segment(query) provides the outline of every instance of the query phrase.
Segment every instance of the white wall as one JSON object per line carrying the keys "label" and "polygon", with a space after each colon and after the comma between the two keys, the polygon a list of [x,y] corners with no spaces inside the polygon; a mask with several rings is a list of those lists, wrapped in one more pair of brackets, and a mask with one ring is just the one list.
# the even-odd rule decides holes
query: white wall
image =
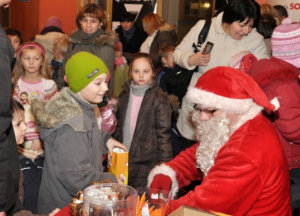
{"label": "white wall", "polygon": [[268,3],[271,5],[281,5],[287,8],[288,14],[289,14],[289,18],[293,20],[292,21],[300,22],[300,1],[298,0],[267,0],[267,4]]}

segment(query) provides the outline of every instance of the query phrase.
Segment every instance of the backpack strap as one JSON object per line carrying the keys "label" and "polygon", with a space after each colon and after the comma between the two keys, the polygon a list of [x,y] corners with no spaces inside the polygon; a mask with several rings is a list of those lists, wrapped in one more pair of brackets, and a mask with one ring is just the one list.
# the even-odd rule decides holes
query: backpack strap
{"label": "backpack strap", "polygon": [[206,18],[205,23],[198,36],[198,42],[196,46],[194,42],[193,45],[194,51],[195,53],[199,51],[200,51],[200,49],[202,45],[205,41],[209,32],[211,24],[211,19],[207,19]]}

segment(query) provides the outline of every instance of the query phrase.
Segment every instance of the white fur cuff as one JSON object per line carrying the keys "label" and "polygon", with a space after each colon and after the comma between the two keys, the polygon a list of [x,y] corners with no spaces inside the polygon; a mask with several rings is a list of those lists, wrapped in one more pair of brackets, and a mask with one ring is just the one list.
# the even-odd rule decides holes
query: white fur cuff
{"label": "white fur cuff", "polygon": [[164,164],[158,165],[152,169],[148,176],[148,188],[149,188],[152,182],[154,177],[159,174],[162,174],[167,176],[171,178],[172,184],[171,188],[172,198],[174,198],[175,197],[177,192],[179,188],[177,179],[176,178],[176,172],[170,167],[163,163]]}

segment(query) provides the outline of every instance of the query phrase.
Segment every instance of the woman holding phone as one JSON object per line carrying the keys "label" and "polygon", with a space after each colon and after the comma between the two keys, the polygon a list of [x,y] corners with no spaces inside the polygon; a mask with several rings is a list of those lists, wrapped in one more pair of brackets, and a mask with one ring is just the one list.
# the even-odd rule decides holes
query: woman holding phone
{"label": "woman holding phone", "polygon": [[[205,21],[201,20],[192,28],[176,48],[174,54],[174,59],[177,64],[189,70],[192,70],[198,66],[198,72],[193,74],[190,84],[190,86],[194,86],[199,77],[209,69],[218,66],[227,66],[233,56],[234,56],[242,51],[248,51],[254,54],[257,59],[268,58],[266,47],[262,36],[256,31],[255,27],[257,26],[260,16],[260,8],[258,4],[255,0],[230,0],[224,11],[216,17],[212,18],[211,26],[204,45],[209,42],[214,44],[214,45],[210,53],[206,54],[201,51],[194,53],[193,44],[197,44],[199,34],[204,25]],[[181,145],[185,142],[186,148],[194,143],[195,137],[192,123],[189,118],[190,116],[190,112],[193,111],[193,106],[187,102],[186,98],[184,96],[181,109],[177,124]]]}

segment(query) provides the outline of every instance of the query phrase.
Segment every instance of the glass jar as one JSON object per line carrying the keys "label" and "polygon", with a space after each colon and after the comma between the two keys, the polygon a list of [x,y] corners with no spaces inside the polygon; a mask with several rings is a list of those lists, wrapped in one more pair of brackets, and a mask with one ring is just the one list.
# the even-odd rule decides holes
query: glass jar
{"label": "glass jar", "polygon": [[103,183],[96,185],[92,185],[88,187],[84,190],[83,199],[83,207],[85,215],[90,216],[107,216],[105,215],[114,216],[135,216],[136,214],[137,195],[137,191],[133,188],[129,186],[123,185],[116,183]]}

